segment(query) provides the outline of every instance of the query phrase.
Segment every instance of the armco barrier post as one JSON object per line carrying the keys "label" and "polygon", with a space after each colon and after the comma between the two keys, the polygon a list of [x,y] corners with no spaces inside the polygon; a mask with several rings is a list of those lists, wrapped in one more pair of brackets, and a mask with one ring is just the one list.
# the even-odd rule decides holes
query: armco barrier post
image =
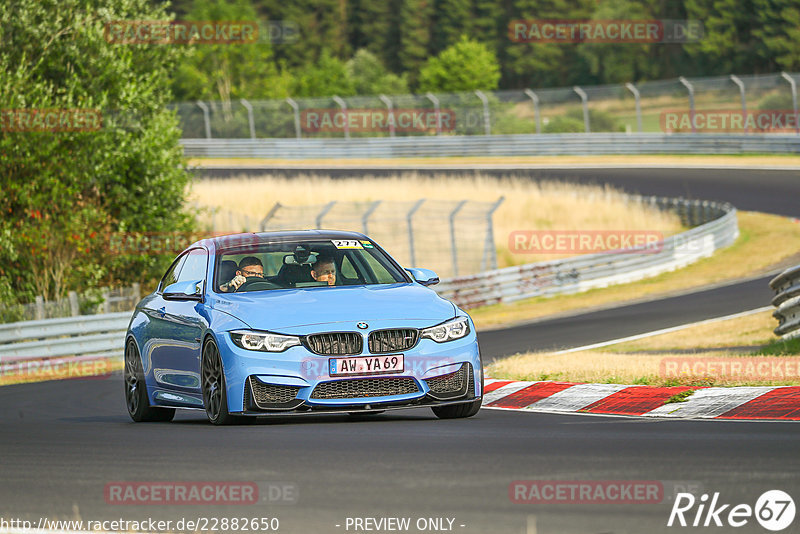
{"label": "armco barrier post", "polygon": [[205,103],[201,101],[197,101],[196,104],[200,107],[203,112],[204,121],[206,137],[207,139],[211,139],[212,137],[210,123],[209,107]]}
{"label": "armco barrier post", "polygon": [[299,107],[296,101],[289,97],[284,100],[291,106],[293,110],[294,122],[296,136],[297,140],[302,138],[299,112]]}
{"label": "armco barrier post", "polygon": [[489,110],[488,99],[484,93],[480,90],[476,90],[475,93],[481,101],[483,106],[483,119],[484,125],[485,135],[491,135],[490,112]]}
{"label": "armco barrier post", "polygon": [[539,99],[537,95],[533,91],[529,89],[524,89],[524,94],[529,97],[532,101],[534,109],[534,115],[536,126],[536,133],[541,135],[541,125],[539,103]]}
{"label": "armco barrier post", "polygon": [[585,133],[591,133],[590,126],[590,122],[588,106],[588,95],[578,86],[574,86],[573,89],[576,94],[581,98],[582,103],[584,124],[585,129]]}
{"label": "armco barrier post", "polygon": [[796,133],[800,136],[800,124],[798,121],[798,112],[797,91],[797,87],[796,82],[790,75],[785,72],[782,72],[781,75],[790,85],[791,90],[792,94],[792,101],[794,118]]}
{"label": "armco barrier post", "polygon": [[481,263],[481,270],[482,272],[487,270],[487,264],[489,265],[489,269],[493,270],[497,269],[497,256],[495,246],[493,228],[493,215],[497,208],[501,205],[504,200],[502,195],[490,208],[486,215],[487,219],[487,230],[484,249],[484,256]]}
{"label": "armco barrier post", "polygon": [[[70,306],[70,310],[71,316],[76,316],[80,315],[80,311],[77,294],[75,291],[68,291],[68,298]],[[138,298],[137,301],[138,303]]]}
{"label": "armco barrier post", "polygon": [[451,212],[449,216],[449,222],[452,256],[453,272],[453,276],[458,276],[458,264],[457,243],[455,231],[455,217],[465,204],[467,200],[461,200]]}
{"label": "armco barrier post", "polygon": [[255,131],[253,111],[252,105],[246,99],[242,98],[239,102],[246,108],[248,115],[248,119],[250,135],[251,140],[256,138]]}
{"label": "armco barrier post", "polygon": [[386,95],[380,94],[379,98],[387,107],[388,112],[389,116],[389,127],[390,137],[395,137],[395,120],[392,101]]}
{"label": "armco barrier post", "polygon": [[416,261],[414,243],[414,239],[413,224],[412,220],[415,213],[421,206],[425,200],[424,198],[417,201],[412,208],[408,212],[406,217],[407,221],[409,243],[410,257],[410,267],[416,267]]}
{"label": "armco barrier post", "polygon": [[696,133],[695,114],[694,87],[685,77],[681,76],[679,79],[680,83],[684,85],[687,89],[690,107],[690,113],[691,127],[692,133]]}
{"label": "armco barrier post", "polygon": [[364,213],[362,216],[362,230],[365,235],[369,235],[368,228],[368,219],[381,203],[381,201],[379,200],[373,202],[370,206]]}
{"label": "armco barrier post", "polygon": [[640,93],[636,87],[631,83],[626,83],[625,86],[634,96],[635,100],[635,108],[637,120],[637,128],[640,133],[643,131],[641,110],[640,99]]}
{"label": "armco barrier post", "polygon": [[744,133],[748,132],[747,120],[746,99],[745,88],[744,84],[740,78],[734,75],[730,75],[730,79],[738,86],[740,93],[741,104],[744,124]]}

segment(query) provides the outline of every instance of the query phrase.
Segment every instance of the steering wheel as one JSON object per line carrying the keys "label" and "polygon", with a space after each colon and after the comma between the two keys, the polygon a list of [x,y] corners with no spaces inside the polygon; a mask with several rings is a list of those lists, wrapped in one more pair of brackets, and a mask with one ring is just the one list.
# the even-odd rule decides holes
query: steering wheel
{"label": "steering wheel", "polygon": [[255,277],[247,277],[245,282],[237,288],[236,292],[243,291],[249,291],[266,290],[271,289],[280,288],[280,286],[271,282],[264,280],[263,278],[254,276]]}

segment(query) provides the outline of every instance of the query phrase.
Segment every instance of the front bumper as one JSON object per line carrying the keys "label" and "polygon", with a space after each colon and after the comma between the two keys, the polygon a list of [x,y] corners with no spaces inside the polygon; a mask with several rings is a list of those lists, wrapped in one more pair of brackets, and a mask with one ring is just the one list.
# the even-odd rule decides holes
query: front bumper
{"label": "front bumper", "polygon": [[[405,364],[403,372],[389,374],[345,377],[329,376],[329,357],[314,354],[303,346],[292,347],[281,353],[258,352],[241,349],[225,334],[218,336],[217,340],[225,371],[229,411],[234,414],[251,415],[357,412],[454,404],[474,401],[482,396],[482,366],[476,337],[473,329],[465,338],[440,344],[428,339],[422,339],[411,349],[402,352]],[[356,357],[373,355],[366,351]],[[459,381],[459,373],[463,373],[465,380]],[[374,355],[383,358],[386,354]]]}

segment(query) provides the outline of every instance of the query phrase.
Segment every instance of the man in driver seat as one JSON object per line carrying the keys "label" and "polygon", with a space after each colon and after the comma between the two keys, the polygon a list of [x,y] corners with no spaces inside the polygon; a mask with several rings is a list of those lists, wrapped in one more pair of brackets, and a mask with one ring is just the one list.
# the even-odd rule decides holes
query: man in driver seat
{"label": "man in driver seat", "polygon": [[246,282],[248,278],[255,277],[261,280],[264,276],[264,270],[263,265],[260,259],[254,256],[249,256],[242,259],[239,264],[234,278],[227,283],[220,286],[220,291],[225,292],[234,292]]}

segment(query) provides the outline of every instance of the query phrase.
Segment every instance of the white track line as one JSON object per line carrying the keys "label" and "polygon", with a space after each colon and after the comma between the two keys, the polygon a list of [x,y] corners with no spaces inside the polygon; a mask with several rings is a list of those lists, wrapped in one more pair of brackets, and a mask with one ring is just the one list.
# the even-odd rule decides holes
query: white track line
{"label": "white track line", "polygon": [[592,344],[563,350],[555,352],[554,354],[565,354],[587,350],[604,347],[645,338],[682,330],[695,326],[714,323],[763,312],[775,309],[771,306],[765,306],[759,308],[720,317],[658,330],[627,337]]}

